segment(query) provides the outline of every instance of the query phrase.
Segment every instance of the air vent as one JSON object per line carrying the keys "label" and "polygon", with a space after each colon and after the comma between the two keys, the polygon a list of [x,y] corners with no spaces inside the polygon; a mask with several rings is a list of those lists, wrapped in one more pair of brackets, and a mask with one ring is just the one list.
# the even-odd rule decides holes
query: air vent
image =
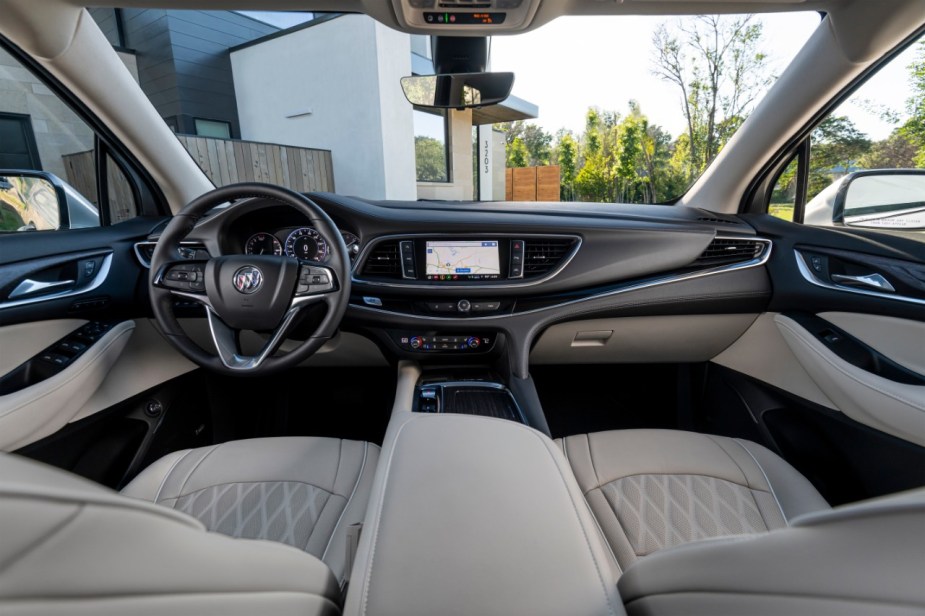
{"label": "air vent", "polygon": [[524,278],[531,278],[541,277],[548,274],[561,264],[566,257],[571,253],[576,240],[568,238],[535,238],[525,240],[524,271]]}
{"label": "air vent", "polygon": [[746,239],[722,239],[718,238],[713,240],[695,262],[696,266],[714,266],[749,261],[760,256],[767,245],[763,242]]}
{"label": "air vent", "polygon": [[398,241],[386,241],[380,243],[372,250],[365,263],[362,272],[364,276],[387,278],[401,278],[401,262]]}

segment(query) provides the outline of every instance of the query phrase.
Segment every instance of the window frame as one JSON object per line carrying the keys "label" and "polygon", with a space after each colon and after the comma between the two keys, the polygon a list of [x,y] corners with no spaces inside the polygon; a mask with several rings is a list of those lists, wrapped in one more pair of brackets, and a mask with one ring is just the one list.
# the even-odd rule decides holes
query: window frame
{"label": "window frame", "polygon": [[[95,156],[97,157],[96,176],[100,216],[100,228],[109,226],[109,198],[106,178],[100,179],[101,174],[105,175],[107,163],[99,164],[100,156],[105,160],[107,156],[118,166],[132,187],[136,203],[137,216],[169,216],[171,211],[163,193],[148,170],[144,167],[127,146],[116,137],[112,130],[93,113],[82,101],[28,54],[0,34],[0,48],[9,54],[40,81],[94,133]],[[57,231],[63,232],[71,230],[62,228]]]}
{"label": "window frame", "polygon": [[[890,51],[870,66],[819,110],[803,128],[795,133],[787,143],[770,159],[747,187],[739,206],[739,213],[760,214],[768,214],[772,193],[777,180],[789,164],[805,149],[806,157],[798,166],[797,176],[798,184],[802,180],[808,189],[809,161],[811,154],[811,138],[812,132],[871,78],[925,35],[925,26],[922,26]],[[798,224],[802,224],[806,200],[804,196]],[[797,208],[795,203],[794,218],[793,222],[797,223]]]}

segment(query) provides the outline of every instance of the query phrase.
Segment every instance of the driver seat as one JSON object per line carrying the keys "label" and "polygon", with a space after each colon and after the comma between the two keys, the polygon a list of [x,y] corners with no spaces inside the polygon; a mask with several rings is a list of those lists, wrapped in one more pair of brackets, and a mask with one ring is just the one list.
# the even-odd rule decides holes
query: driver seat
{"label": "driver seat", "polygon": [[237,538],[270,540],[290,545],[316,557],[326,563],[342,586],[347,575],[347,533],[350,526],[362,522],[366,511],[380,450],[378,446],[366,442],[314,437],[273,437],[232,441],[213,446],[177,451],[163,457],[144,470],[121,491],[124,495],[173,509],[197,519],[208,530]]}

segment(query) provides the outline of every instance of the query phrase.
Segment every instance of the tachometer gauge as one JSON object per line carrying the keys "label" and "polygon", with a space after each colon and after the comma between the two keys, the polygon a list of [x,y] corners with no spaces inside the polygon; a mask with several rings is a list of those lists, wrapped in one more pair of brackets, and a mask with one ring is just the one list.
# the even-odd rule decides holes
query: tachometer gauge
{"label": "tachometer gauge", "polygon": [[252,255],[283,255],[283,249],[279,240],[273,235],[268,233],[260,232],[250,237],[245,244],[245,254]]}
{"label": "tachometer gauge", "polygon": [[300,259],[323,262],[328,255],[328,246],[327,242],[322,235],[312,228],[304,227],[295,230],[288,237],[285,244],[285,251],[286,255]]}

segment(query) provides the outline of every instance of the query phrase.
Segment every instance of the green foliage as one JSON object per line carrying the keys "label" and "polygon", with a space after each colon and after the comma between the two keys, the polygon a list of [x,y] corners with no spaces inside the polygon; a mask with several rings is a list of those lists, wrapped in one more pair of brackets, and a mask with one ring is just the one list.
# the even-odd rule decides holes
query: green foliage
{"label": "green foliage", "polygon": [[447,169],[446,149],[441,141],[427,136],[415,136],[415,143],[417,181],[444,182],[448,180]]}
{"label": "green foliage", "polygon": [[507,167],[512,167],[516,168],[529,166],[529,153],[523,139],[518,137],[506,146],[507,162]]}
{"label": "green foliage", "polygon": [[700,15],[696,17],[679,20],[676,28],[669,29],[667,24],[660,25],[652,38],[656,53],[654,74],[677,87],[687,127],[687,165],[676,165],[686,172],[688,182],[696,178],[712,161],[748,115],[755,100],[774,80],[767,67],[767,56],[761,49],[764,25],[753,15],[735,16]]}
{"label": "green foliage", "polygon": [[925,40],[918,42],[916,58],[908,67],[910,73],[909,77],[912,93],[905,106],[910,116],[909,120],[900,129],[901,133],[905,139],[915,147],[917,152],[914,158],[914,166],[920,168],[925,168]]}
{"label": "green foliage", "polygon": [[907,168],[915,167],[919,150],[914,143],[910,140],[905,131],[901,128],[896,130],[886,139],[873,144],[869,151],[860,158],[859,166],[866,169]]}
{"label": "green foliage", "polygon": [[807,197],[809,201],[837,178],[860,167],[862,158],[871,150],[871,143],[865,134],[859,131],[851,120],[845,116],[831,115],[816,128],[812,135],[812,153],[810,158],[809,184]]}
{"label": "green foliage", "polygon": [[[528,166],[540,166],[549,165],[552,159],[552,150],[553,136],[545,131],[538,125],[521,121],[516,121],[511,123],[496,125],[506,134],[506,152],[509,166],[523,167]],[[509,164],[513,157],[520,162],[523,152],[512,153],[512,148],[520,149],[522,145],[526,152],[524,163],[515,165]]]}
{"label": "green foliage", "polygon": [[578,143],[570,133],[564,132],[559,137],[557,145],[557,154],[556,158],[560,168],[560,198],[565,201],[574,199],[574,183],[577,172],[578,154]]}

